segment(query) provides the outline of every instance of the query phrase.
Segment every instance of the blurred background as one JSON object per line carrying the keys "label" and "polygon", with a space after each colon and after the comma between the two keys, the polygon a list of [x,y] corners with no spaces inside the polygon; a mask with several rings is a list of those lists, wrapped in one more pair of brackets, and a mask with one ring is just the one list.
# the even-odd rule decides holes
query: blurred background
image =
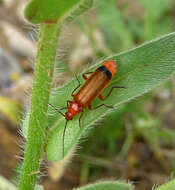
{"label": "blurred background", "polygon": [[[48,163],[46,159],[40,172],[47,175],[40,179],[46,190],[59,190],[70,189],[87,183],[94,182],[100,179],[111,179],[130,181],[134,182],[136,190],[150,190],[154,185],[161,184],[172,178],[175,172],[175,77],[171,77],[168,81],[144,96],[138,98],[127,104],[121,106],[89,131],[89,135],[81,141],[79,150],[77,150],[77,155],[73,157],[71,162],[64,169],[60,167],[60,163]],[[147,41],[168,33],[174,31],[175,27],[175,2],[170,0],[96,0],[92,9],[72,23],[67,23],[63,28],[60,41],[60,47],[57,54],[55,77],[53,87],[59,86],[70,80],[74,75],[74,73],[78,73],[105,56],[125,51]],[[38,35],[38,28],[27,23],[23,16],[23,12],[26,1],[22,0],[0,0],[0,175],[7,179],[6,183],[15,182],[19,173],[20,166],[19,161],[23,156],[20,146],[23,146],[25,141],[20,134],[20,127],[22,119],[29,108],[29,105],[33,75],[33,68],[35,60],[37,35]],[[2,180],[0,176],[0,185]]]}

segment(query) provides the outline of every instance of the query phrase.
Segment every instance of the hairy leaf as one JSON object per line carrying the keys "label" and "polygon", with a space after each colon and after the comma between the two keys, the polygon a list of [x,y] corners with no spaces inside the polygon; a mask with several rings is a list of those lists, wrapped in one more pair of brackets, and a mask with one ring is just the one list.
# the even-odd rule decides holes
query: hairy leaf
{"label": "hairy leaf", "polygon": [[[125,89],[115,89],[113,92],[103,103],[115,106],[116,110],[119,105],[120,105],[151,90],[170,77],[175,71],[175,32],[170,34],[149,42],[136,48],[126,52],[116,55],[111,56],[105,59],[106,60],[111,59],[116,60],[118,67],[118,71],[116,75],[109,85],[109,87],[104,90],[103,95],[107,93],[112,86],[125,86]],[[81,121],[82,123],[82,129],[79,128],[78,120],[79,116],[77,116],[72,120],[68,122],[65,138],[65,144],[64,155],[66,155],[70,150],[74,148],[80,138],[91,125],[92,125],[102,117],[112,110],[104,107],[98,108],[100,109],[90,111],[86,108],[85,108],[83,117]],[[62,159],[63,144],[62,143],[63,133],[65,122],[65,118],[61,116],[50,107],[50,111],[53,114],[49,116],[49,136],[47,146],[46,148],[48,159],[54,161]],[[50,102],[55,106],[59,108],[66,106],[66,101],[72,99],[71,94],[73,90],[77,85],[76,78],[71,81],[64,86],[55,90],[52,95]],[[89,71],[93,71],[102,64],[104,59],[90,68]],[[98,98],[92,102],[92,107],[99,105],[101,102]],[[77,77],[83,81],[80,75]],[[117,128],[117,122],[116,125]]]}
{"label": "hairy leaf", "polygon": [[172,180],[168,182],[154,189],[157,190],[173,190],[175,187],[175,180]]}
{"label": "hairy leaf", "polygon": [[93,0],[73,0],[69,1],[55,0],[31,0],[27,6],[25,10],[25,17],[31,22],[35,24],[36,24],[44,22],[53,23],[58,21],[61,22],[66,19],[72,18],[71,19],[71,20],[82,13],[88,9],[92,6]]}
{"label": "hairy leaf", "polygon": [[112,190],[132,190],[134,189],[132,185],[126,183],[115,181],[102,181],[104,182],[99,182],[94,184],[90,184],[79,188],[73,189],[76,190],[105,190],[103,189]]}

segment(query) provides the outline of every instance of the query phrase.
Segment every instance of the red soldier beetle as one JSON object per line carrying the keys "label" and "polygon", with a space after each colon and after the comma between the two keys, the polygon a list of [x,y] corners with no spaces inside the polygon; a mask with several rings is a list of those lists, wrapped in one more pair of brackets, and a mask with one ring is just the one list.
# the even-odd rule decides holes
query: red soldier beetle
{"label": "red soldier beetle", "polygon": [[[112,60],[107,60],[99,67],[93,72],[87,72],[82,75],[85,81],[85,82],[82,86],[78,91],[76,94],[75,91],[82,85],[77,77],[76,78],[78,82],[78,86],[74,89],[71,95],[74,99],[72,101],[68,100],[67,102],[67,106],[63,108],[59,109],[54,106],[50,104],[49,105],[51,106],[63,116],[65,117],[66,121],[63,133],[63,158],[64,156],[64,138],[67,125],[68,121],[73,119],[75,115],[79,114],[81,111],[81,114],[79,118],[79,126],[81,129],[81,119],[83,115],[84,108],[87,107],[91,110],[96,109],[102,106],[104,106],[108,108],[113,108],[113,106],[110,106],[105,104],[101,104],[94,108],[92,108],[91,104],[93,100],[97,97],[99,97],[102,101],[106,99],[112,92],[115,88],[126,88],[122,86],[113,86],[104,98],[101,93],[102,93],[104,89],[108,86],[115,75],[117,71],[117,66],[116,61]],[[67,112],[64,114],[60,111],[67,108]],[[86,76],[90,74],[89,78]]]}

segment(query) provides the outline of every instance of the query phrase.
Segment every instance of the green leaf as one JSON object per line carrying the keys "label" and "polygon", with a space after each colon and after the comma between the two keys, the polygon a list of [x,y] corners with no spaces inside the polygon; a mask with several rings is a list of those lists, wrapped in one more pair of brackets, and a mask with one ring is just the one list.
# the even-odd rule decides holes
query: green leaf
{"label": "green leaf", "polygon": [[[108,88],[104,89],[103,95],[107,93],[112,86],[125,86],[125,89],[115,89],[111,95],[104,102],[105,104],[112,105],[116,107],[122,104],[151,90],[170,77],[175,71],[175,32],[170,34],[162,37],[149,42],[143,45],[126,52],[116,55],[111,56],[105,59],[106,60],[111,59],[116,60],[118,67],[118,71]],[[64,154],[65,155],[74,148],[80,138],[85,132],[91,126],[102,117],[112,110],[102,107],[97,110],[91,111],[85,108],[83,117],[81,121],[82,127],[80,130],[79,127],[78,120],[79,116],[77,116],[72,120],[68,122],[68,125],[66,130],[64,147],[65,145]],[[49,160],[56,161],[62,159],[63,143],[62,145],[63,132],[65,124],[65,118],[61,116],[50,107],[50,112],[53,114],[49,116],[49,126],[50,132],[46,149],[48,158]],[[61,108],[66,106],[66,100],[72,100],[71,93],[77,85],[77,81],[74,79],[68,83],[64,86],[56,89],[53,93],[51,97],[51,102],[55,107]],[[104,59],[97,64],[90,68],[89,71],[92,71],[101,65]],[[98,98],[92,102],[92,107],[101,104]],[[79,80],[83,81],[81,76],[79,74]],[[116,125],[117,128],[117,122]]]}
{"label": "green leaf", "polygon": [[46,22],[53,23],[59,21],[59,23],[66,19],[72,20],[74,18],[90,8],[92,6],[93,2],[93,0],[73,0],[69,1],[57,0],[31,0],[27,6],[25,10],[25,17],[31,22],[35,24]]}
{"label": "green leaf", "polygon": [[175,179],[173,180],[172,180],[154,189],[157,190],[173,190],[175,187]]}
{"label": "green leaf", "polygon": [[172,25],[170,20],[166,13],[169,11],[170,11],[171,4],[171,0],[165,0],[167,1],[161,0],[153,0],[155,1],[149,0],[139,0],[142,5],[143,3],[144,7],[144,24],[143,28],[144,28],[142,35],[142,38],[143,36],[145,40],[150,40],[154,38],[155,37],[160,36],[166,32],[172,31],[171,26]]}
{"label": "green leaf", "polygon": [[104,189],[109,190],[132,190],[134,189],[132,185],[126,183],[114,181],[103,181],[105,182],[100,182],[93,184],[87,185],[79,188],[73,189],[76,190],[106,190]]}
{"label": "green leaf", "polygon": [[109,1],[103,0],[99,0],[97,1],[99,6],[98,11],[98,19],[97,17],[101,30],[103,31],[104,37],[105,40],[111,50],[115,52],[122,48],[122,49],[126,49],[125,50],[131,47],[132,47],[133,42],[131,34],[128,29],[128,28],[125,24],[120,11],[117,9],[116,5],[116,1],[112,0],[107,0]]}

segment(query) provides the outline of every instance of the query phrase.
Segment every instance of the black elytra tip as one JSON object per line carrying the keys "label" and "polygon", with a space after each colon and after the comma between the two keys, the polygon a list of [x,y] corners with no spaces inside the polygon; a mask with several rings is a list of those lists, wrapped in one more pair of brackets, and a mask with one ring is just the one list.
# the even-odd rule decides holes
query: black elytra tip
{"label": "black elytra tip", "polygon": [[112,78],[112,74],[111,71],[110,71],[104,66],[102,66],[97,69],[100,70],[107,76],[109,80]]}

